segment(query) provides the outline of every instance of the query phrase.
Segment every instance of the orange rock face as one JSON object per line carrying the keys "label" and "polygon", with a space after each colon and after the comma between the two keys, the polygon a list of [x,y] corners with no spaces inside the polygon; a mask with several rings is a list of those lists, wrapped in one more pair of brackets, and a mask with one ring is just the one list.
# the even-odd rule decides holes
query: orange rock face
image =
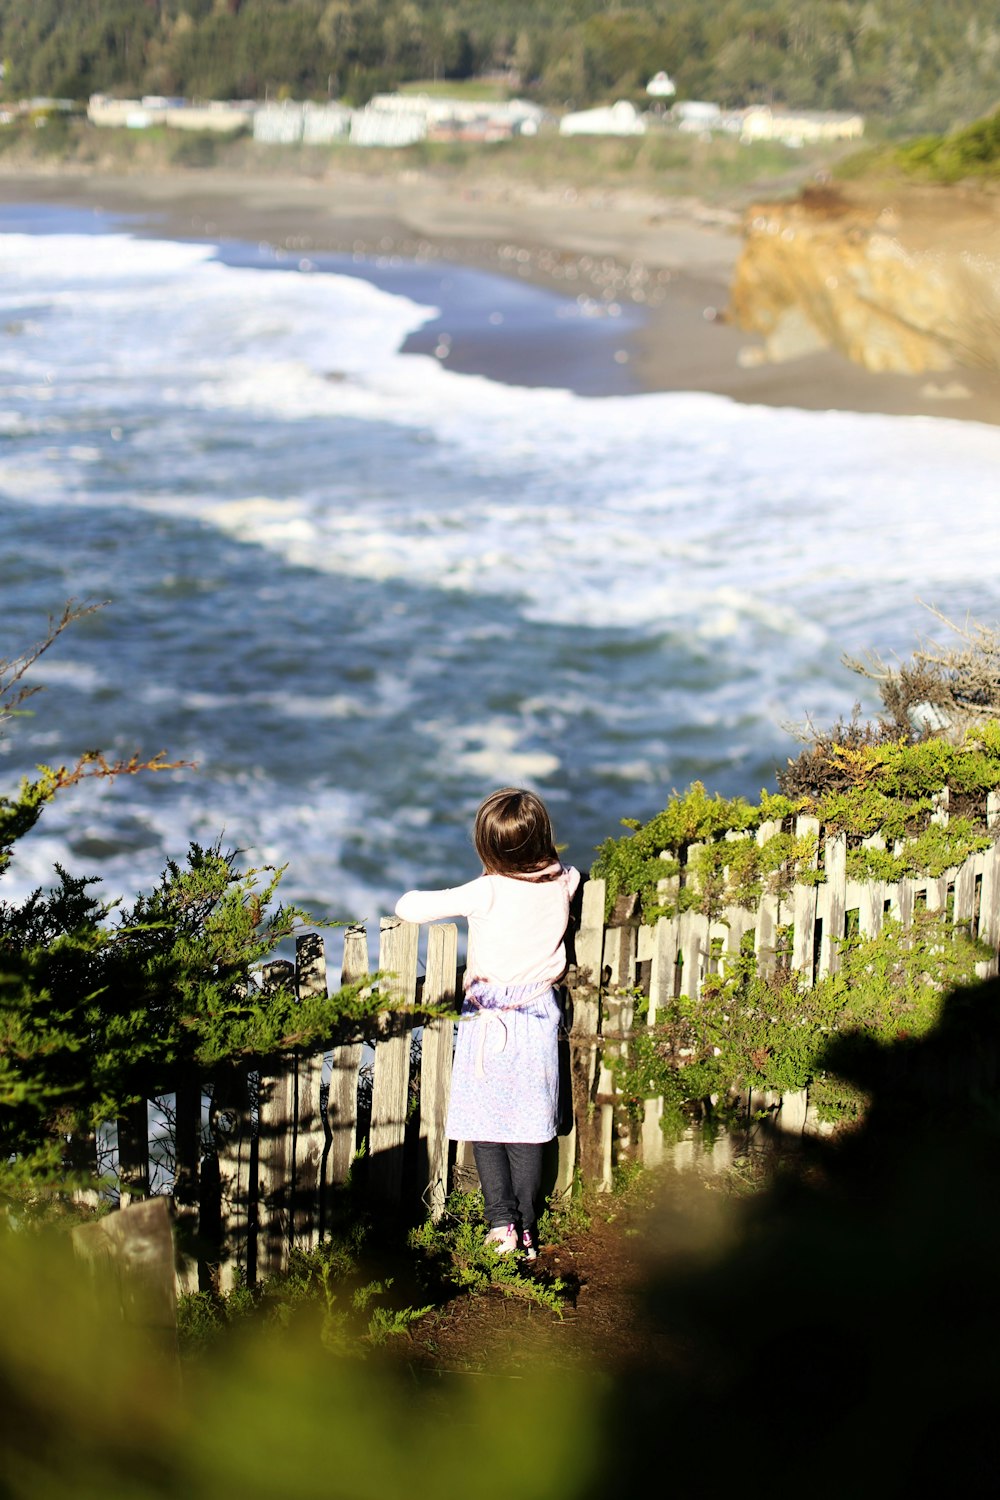
{"label": "orange rock face", "polygon": [[1000,370],[1000,197],[977,189],[896,187],[893,191],[810,189],[794,202],[754,205],[745,217],[745,243],[734,277],[730,314],[741,327],[764,335],[769,358],[780,362],[820,348],[834,348],[870,370],[912,373],[949,370],[961,365]]}

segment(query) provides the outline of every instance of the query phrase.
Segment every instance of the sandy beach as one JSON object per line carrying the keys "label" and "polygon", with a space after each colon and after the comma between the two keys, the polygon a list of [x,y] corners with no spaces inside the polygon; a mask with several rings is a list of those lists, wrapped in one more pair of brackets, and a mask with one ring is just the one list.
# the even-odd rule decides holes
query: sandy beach
{"label": "sandy beach", "polygon": [[[642,314],[628,319],[616,357],[631,375],[632,389],[709,391],[744,403],[1000,421],[1000,391],[994,378],[965,370],[959,383],[919,376],[873,374],[830,352],[777,364],[761,362],[760,340],[726,320],[730,280],[741,246],[738,214],[626,188],[563,189],[485,178],[473,185],[420,170],[382,176],[329,170],[320,177],[254,174],[210,169],[123,176],[83,170],[26,171],[7,168],[0,172],[0,206],[39,203],[98,209],[128,217],[137,230],[186,239],[238,240],[300,252],[348,252],[362,257],[451,261],[546,286],[561,293]],[[486,336],[464,351],[463,368],[519,383],[508,343],[501,354]]]}

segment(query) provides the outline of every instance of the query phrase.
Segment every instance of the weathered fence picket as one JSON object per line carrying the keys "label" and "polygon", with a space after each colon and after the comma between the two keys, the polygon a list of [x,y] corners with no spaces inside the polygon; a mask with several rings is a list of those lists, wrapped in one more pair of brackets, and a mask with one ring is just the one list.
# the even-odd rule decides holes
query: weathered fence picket
{"label": "weathered fence picket", "polygon": [[[982,976],[997,973],[1000,942],[1000,841],[939,876],[884,882],[848,878],[848,840],[808,819],[798,819],[795,832],[818,843],[814,877],[765,892],[756,909],[730,906],[710,918],[693,908],[642,926],[626,902],[606,921],[604,881],[583,884],[567,977],[566,1108],[555,1168],[556,1187],[568,1191],[578,1173],[588,1183],[610,1188],[621,1157],[691,1166],[700,1158],[693,1133],[668,1150],[660,1127],[664,1100],[648,1098],[636,1131],[617,1102],[615,1061],[628,1055],[637,995],[647,996],[646,1026],[658,1025],[680,995],[697,1002],[707,975],[724,973],[750,951],[764,974],[786,962],[809,983],[838,971],[841,941],[853,931],[874,938],[889,916],[909,926],[919,909],[941,912],[993,950],[977,969]],[[177,1080],[174,1107],[173,1191],[179,1290],[190,1291],[212,1279],[225,1291],[239,1272],[252,1278],[280,1270],[294,1246],[308,1249],[331,1230],[333,1198],[349,1178],[359,1150],[359,1079],[364,1047],[357,1037],[326,1048],[265,1059],[255,1071],[238,1062],[219,1067],[209,1080],[190,1074]],[[445,1130],[461,973],[455,924],[431,926],[422,988],[417,979],[419,928],[390,917],[381,923],[378,975],[371,977],[367,937],[361,926],[345,931],[341,984],[373,983],[397,1009],[383,1011],[374,1044],[365,1172],[359,1184],[378,1205],[413,1213],[421,1200],[436,1219],[451,1188],[476,1184],[469,1143],[450,1144]],[[146,1100],[125,1109],[117,1125],[121,1204],[141,1198],[151,1190]],[[822,1131],[808,1093],[749,1092],[743,1101],[749,1126],[762,1116],[792,1135]],[[266,965],[260,983],[293,982],[299,1001],[327,992],[326,959],[322,939],[311,934],[298,941],[295,962]],[[422,1026],[418,1107],[413,1108],[412,1045],[417,995],[423,1005],[450,1009]],[[682,860],[680,873],[661,884],[661,897],[698,886],[695,872]],[[732,1142],[722,1136],[704,1162],[717,1168],[731,1159]],[[74,1160],[95,1159],[95,1139],[73,1141]],[[991,795],[986,817],[1000,840],[1000,797]],[[209,1097],[208,1144],[202,1142],[202,1102]],[[758,831],[760,843],[781,830],[776,822]],[[947,802],[939,800],[934,817],[947,820]],[[885,847],[877,835],[867,847]]]}
{"label": "weathered fence picket", "polygon": [[[327,1124],[329,1136],[323,1180],[325,1197],[329,1189],[340,1187],[348,1180],[357,1149],[358,1076],[362,1055],[361,1041],[352,1041],[332,1048],[327,1101]],[[367,934],[363,926],[351,926],[345,934],[341,974],[342,987],[360,983],[369,973]]]}
{"label": "weathered fence picket", "polygon": [[257,1155],[251,1116],[248,1069],[242,1064],[233,1064],[219,1069],[213,1082],[209,1119],[213,1154],[202,1166],[202,1220],[208,1240],[216,1242],[217,1252],[210,1264],[216,1264],[219,1290],[231,1291],[238,1270],[249,1274],[251,1183],[256,1171]]}
{"label": "weathered fence picket", "polygon": [[198,1236],[202,1146],[202,1093],[200,1083],[196,1075],[189,1073],[177,1080],[174,1114],[174,1168],[173,1197],[176,1231],[177,1287],[179,1294],[195,1292],[199,1289],[197,1241]]}
{"label": "weathered fence picket", "polygon": [[[449,1141],[445,1131],[454,1040],[454,1019],[446,1016],[430,1020],[424,1025],[421,1050],[420,1113],[420,1137],[422,1148],[421,1176],[425,1181],[425,1203],[432,1217],[437,1222],[443,1210],[448,1190]],[[427,954],[422,1000],[425,1006],[455,1004],[458,992],[457,969],[457,927],[451,922],[429,928]]]}
{"label": "weathered fence picket", "polygon": [[[373,1080],[369,1154],[370,1184],[374,1198],[386,1204],[400,1204],[403,1193],[403,1158],[409,1098],[411,1031],[386,1012],[387,1021],[378,1042]],[[416,994],[419,928],[396,917],[382,919],[380,930],[379,970],[387,1001],[413,1005]]]}
{"label": "weathered fence picket", "polygon": [[[314,1248],[320,1241],[323,1170],[326,1147],[326,1132],[322,1106],[324,1059],[322,1052],[296,1051],[295,1145],[293,1160],[292,1240],[306,1249]],[[296,945],[296,992],[300,1001],[327,995],[327,970],[324,944],[319,934],[312,933],[299,936]]]}
{"label": "weathered fence picket", "polygon": [[[285,1268],[294,1238],[294,1205],[296,1154],[298,1126],[297,1056],[293,1053],[268,1060],[258,1075],[257,1106],[257,1268],[259,1274],[272,1275]],[[280,959],[264,967],[264,986],[293,983],[295,974],[294,965]]]}

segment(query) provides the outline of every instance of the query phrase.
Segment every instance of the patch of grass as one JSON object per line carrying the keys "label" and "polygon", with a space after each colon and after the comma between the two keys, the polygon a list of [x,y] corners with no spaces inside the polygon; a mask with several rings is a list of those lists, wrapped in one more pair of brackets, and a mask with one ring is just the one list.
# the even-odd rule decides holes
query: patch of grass
{"label": "patch of grass", "polygon": [[928,182],[951,184],[964,180],[993,179],[1000,176],[1000,110],[947,134],[929,134],[912,138],[902,144],[873,146],[854,153],[836,166],[836,175],[846,180],[902,175]]}
{"label": "patch of grass", "polygon": [[578,1173],[570,1193],[553,1196],[539,1217],[538,1226],[539,1243],[544,1246],[559,1246],[573,1236],[585,1233],[591,1226],[590,1199],[583,1189],[582,1182]]}
{"label": "patch of grass", "polygon": [[[393,177],[416,168],[468,180],[471,186],[486,172],[492,179],[579,190],[637,188],[665,196],[694,196],[708,201],[739,206],[755,196],[776,191],[793,191],[838,159],[840,152],[828,146],[793,151],[773,142],[744,145],[726,136],[703,140],[671,130],[654,130],[634,139],[562,137],[551,127],[534,136],[496,142],[420,142],[405,148],[371,150],[336,141],[327,145],[264,145],[247,136],[229,139],[157,128],[139,131],[94,128],[87,120],[73,119],[43,141],[49,127],[29,132],[16,126],[0,127],[0,152],[14,146],[27,160],[60,157],[67,163],[98,161],[148,169],[213,166],[227,170],[279,174],[289,171],[319,175],[338,168],[372,177]],[[504,97],[503,86],[470,83],[466,88],[447,82],[413,84],[408,90],[469,99]]]}
{"label": "patch of grass", "polygon": [[210,131],[183,131],[176,130],[168,132],[167,152],[171,165],[189,168],[207,168],[217,164],[218,156],[219,138]]}
{"label": "patch of grass", "polygon": [[201,1292],[181,1297],[178,1304],[178,1329],[182,1353],[195,1358],[219,1343],[230,1329],[251,1324],[282,1328],[305,1321],[317,1323],[320,1342],[331,1354],[363,1357],[392,1338],[404,1334],[431,1310],[431,1306],[391,1306],[392,1277],[365,1280],[361,1257],[367,1230],[357,1222],[343,1233],[333,1236],[311,1251],[293,1250],[286,1271],[266,1279],[253,1290],[239,1274],[230,1292],[224,1295]]}
{"label": "patch of grass", "polygon": [[567,1293],[567,1286],[561,1279],[526,1273],[518,1256],[499,1254],[493,1246],[485,1244],[482,1194],[455,1192],[448,1197],[442,1217],[436,1224],[430,1219],[410,1233],[410,1246],[423,1253],[442,1279],[458,1289],[474,1293],[496,1290],[508,1297],[520,1298],[537,1304],[561,1317]]}

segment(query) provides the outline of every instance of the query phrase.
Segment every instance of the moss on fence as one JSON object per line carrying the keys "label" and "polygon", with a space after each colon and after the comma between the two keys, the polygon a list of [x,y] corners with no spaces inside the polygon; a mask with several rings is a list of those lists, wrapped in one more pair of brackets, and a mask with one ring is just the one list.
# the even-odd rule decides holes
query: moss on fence
{"label": "moss on fence", "polygon": [[[958,745],[943,738],[842,743],[834,740],[810,749],[779,774],[780,793],[763,790],[756,806],[741,797],[710,796],[700,781],[671,796],[664,809],[646,823],[622,819],[629,833],[601,844],[591,873],[606,880],[609,912],[622,894],[637,894],[646,920],[692,907],[713,916],[726,904],[754,907],[764,892],[780,893],[796,881],[822,880],[815,838],[794,836],[794,817],[814,816],[827,831],[847,834],[848,871],[852,878],[894,880],[907,875],[939,875],[991,843],[986,828],[986,799],[1000,784],[1000,722],[991,721],[970,730]],[[946,823],[931,821],[943,788],[956,815]],[[891,851],[860,847],[861,841],[876,834],[901,847]],[[759,844],[754,836],[762,824],[779,821],[781,830]],[[684,869],[680,857],[693,844],[706,844]],[[822,790],[798,790],[805,784]]]}

